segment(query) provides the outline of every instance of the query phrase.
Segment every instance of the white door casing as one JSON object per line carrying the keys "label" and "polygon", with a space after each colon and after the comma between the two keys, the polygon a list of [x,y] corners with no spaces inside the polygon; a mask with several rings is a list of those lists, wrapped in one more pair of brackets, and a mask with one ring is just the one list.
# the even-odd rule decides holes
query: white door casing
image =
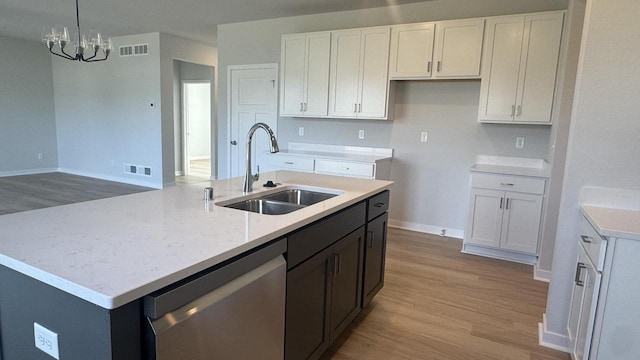
{"label": "white door casing", "polygon": [[[245,172],[246,137],[249,130],[255,123],[262,122],[268,125],[277,135],[278,64],[258,64],[254,65],[234,65],[228,66],[228,113],[229,145],[228,171],[229,177],[243,176]],[[264,152],[268,150],[268,139],[266,133],[262,131],[257,131],[253,140],[252,162],[255,166],[261,164]]]}

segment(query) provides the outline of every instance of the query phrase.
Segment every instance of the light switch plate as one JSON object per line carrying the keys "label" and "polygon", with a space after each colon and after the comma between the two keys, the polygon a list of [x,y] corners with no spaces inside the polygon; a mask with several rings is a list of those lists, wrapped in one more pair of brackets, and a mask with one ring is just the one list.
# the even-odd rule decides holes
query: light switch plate
{"label": "light switch plate", "polygon": [[358,138],[360,139],[364,139],[365,137],[365,131],[363,130],[359,130]]}
{"label": "light switch plate", "polygon": [[34,323],[34,333],[35,347],[46,353],[56,359],[59,360],[58,334],[35,322]]}
{"label": "light switch plate", "polygon": [[298,135],[300,136],[304,136],[304,127],[299,127]]}
{"label": "light switch plate", "polygon": [[428,132],[421,132],[421,134],[420,141],[423,142],[427,142],[428,140]]}

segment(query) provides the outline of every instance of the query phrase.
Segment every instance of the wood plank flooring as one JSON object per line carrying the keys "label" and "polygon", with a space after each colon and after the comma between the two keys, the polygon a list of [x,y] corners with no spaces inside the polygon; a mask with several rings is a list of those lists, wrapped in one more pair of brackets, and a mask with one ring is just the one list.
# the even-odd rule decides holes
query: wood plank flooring
{"label": "wood plank flooring", "polygon": [[53,173],[0,177],[0,215],[32,210],[92,200],[117,196],[151,190],[150,188],[91,178],[56,172]]}
{"label": "wood plank flooring", "polygon": [[548,284],[533,280],[531,266],[461,254],[461,240],[434,236],[397,229],[389,229],[387,252],[385,286],[372,302],[356,319],[323,356],[322,360],[368,359],[404,359],[479,360],[490,359],[513,360],[539,360],[570,359],[568,354],[539,346],[537,328],[545,308]]}

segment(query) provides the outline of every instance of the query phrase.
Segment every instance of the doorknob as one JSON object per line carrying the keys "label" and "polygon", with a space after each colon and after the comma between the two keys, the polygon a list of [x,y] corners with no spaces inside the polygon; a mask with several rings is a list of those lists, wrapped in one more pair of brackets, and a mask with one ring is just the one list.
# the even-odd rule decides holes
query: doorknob
{"label": "doorknob", "polygon": [[237,141],[233,140],[229,143],[231,143],[231,145],[237,145]]}

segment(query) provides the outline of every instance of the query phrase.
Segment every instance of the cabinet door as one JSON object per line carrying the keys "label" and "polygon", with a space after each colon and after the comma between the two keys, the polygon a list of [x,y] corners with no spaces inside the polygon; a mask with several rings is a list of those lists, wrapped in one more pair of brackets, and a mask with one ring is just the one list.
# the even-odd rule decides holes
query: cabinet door
{"label": "cabinet door", "polygon": [[570,344],[574,360],[585,360],[589,359],[596,309],[601,279],[601,275],[597,273],[592,264],[580,246],[579,247],[579,252],[578,267],[576,279],[584,288],[582,295],[582,301],[580,301],[580,306],[575,338]]}
{"label": "cabinet door", "polygon": [[504,192],[502,191],[472,188],[470,196],[469,211],[467,227],[465,234],[465,242],[478,245],[498,248],[500,245],[500,235],[504,202]]}
{"label": "cabinet door", "polygon": [[525,24],[516,103],[517,105],[515,121],[524,122],[549,123],[551,119],[551,114],[554,95],[563,21],[563,12],[537,15],[526,15]]}
{"label": "cabinet door", "polygon": [[331,247],[319,253],[287,273],[286,317],[285,336],[285,359],[290,360],[317,358],[325,351],[329,344],[330,329],[328,322],[329,318],[331,291],[331,279],[330,275],[333,271],[333,251]]}
{"label": "cabinet door", "polygon": [[368,29],[362,31],[360,65],[360,80],[358,90],[358,110],[357,117],[368,118],[387,118],[387,101],[389,84],[388,75],[389,44],[390,40],[390,28],[384,28]]}
{"label": "cabinet door", "polygon": [[280,103],[280,116],[298,116],[302,114],[303,108],[303,99],[305,76],[305,34],[293,34],[291,35],[283,35],[281,42],[281,80]]}
{"label": "cabinet door", "polygon": [[365,245],[364,266],[362,306],[364,309],[383,286],[384,282],[385,259],[387,236],[387,231],[388,213],[384,214],[367,223],[367,229]]}
{"label": "cabinet door", "polygon": [[305,69],[306,79],[304,99],[304,116],[326,116],[328,112],[329,75],[330,61],[330,32],[308,34],[306,38],[306,65]]}
{"label": "cabinet door", "polygon": [[538,242],[542,205],[542,196],[507,192],[505,198],[502,226],[500,248],[532,254],[537,253]]}
{"label": "cabinet door", "polygon": [[361,30],[333,31],[331,37],[331,59],[330,82],[329,116],[344,117],[356,117],[358,101],[359,71],[360,63]]}
{"label": "cabinet door", "polygon": [[436,24],[436,38],[434,52],[435,67],[434,78],[476,78],[480,76],[480,68],[484,27],[484,19],[455,21],[440,22]]}
{"label": "cabinet door", "polygon": [[491,18],[487,22],[487,35],[485,39],[484,54],[481,74],[482,78],[481,85],[479,111],[479,120],[502,121],[512,121],[515,115],[516,91],[517,91],[524,24],[524,16]]}
{"label": "cabinet door", "polygon": [[430,78],[432,72],[433,58],[433,51],[435,23],[420,23],[422,24],[401,25],[393,27],[391,33],[391,49],[389,73],[390,79],[426,79]]}
{"label": "cabinet door", "polygon": [[331,341],[333,341],[351,322],[359,312],[361,307],[363,254],[364,238],[364,227],[361,228],[343,238],[333,246],[333,275],[330,319],[331,329]]}

